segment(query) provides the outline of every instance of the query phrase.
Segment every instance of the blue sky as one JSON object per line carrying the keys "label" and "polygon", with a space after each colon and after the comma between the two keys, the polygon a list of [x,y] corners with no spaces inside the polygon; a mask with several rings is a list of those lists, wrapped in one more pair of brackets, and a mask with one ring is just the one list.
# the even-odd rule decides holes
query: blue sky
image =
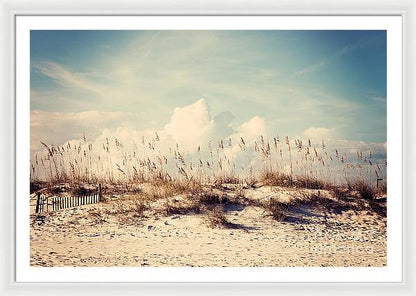
{"label": "blue sky", "polygon": [[[351,141],[386,142],[386,31],[31,31],[31,109],[37,128],[52,131],[48,117],[69,118],[62,130],[85,129],[89,119],[88,114],[94,114],[90,119],[91,127],[115,129],[119,126],[132,126],[139,130],[152,129],[162,129],[169,123],[175,108],[190,105],[203,98],[206,105],[197,105],[207,109],[213,118],[221,113],[232,126],[238,127],[256,116],[262,118],[269,129],[283,135],[308,135],[308,131],[315,131],[318,136],[329,137]],[[115,119],[102,122],[97,119],[97,114]],[[76,136],[73,130],[62,142]]]}

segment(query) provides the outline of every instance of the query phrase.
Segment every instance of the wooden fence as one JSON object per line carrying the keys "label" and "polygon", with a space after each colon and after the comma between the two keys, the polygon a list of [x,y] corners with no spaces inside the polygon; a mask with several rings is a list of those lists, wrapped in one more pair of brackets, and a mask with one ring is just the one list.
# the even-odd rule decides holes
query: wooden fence
{"label": "wooden fence", "polygon": [[89,194],[77,196],[57,197],[47,197],[43,196],[39,192],[37,195],[36,209],[36,213],[40,213],[52,211],[56,211],[67,208],[71,208],[89,204],[92,204],[100,202],[103,200],[101,186],[100,184],[96,192]]}

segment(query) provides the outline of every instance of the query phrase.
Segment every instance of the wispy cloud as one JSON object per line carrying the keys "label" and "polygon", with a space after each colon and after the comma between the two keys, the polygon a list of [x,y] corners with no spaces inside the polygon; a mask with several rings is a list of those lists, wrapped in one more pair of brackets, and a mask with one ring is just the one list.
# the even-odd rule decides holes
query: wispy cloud
{"label": "wispy cloud", "polygon": [[95,84],[85,79],[85,74],[78,74],[70,71],[64,66],[54,62],[48,61],[44,61],[33,64],[33,68],[37,71],[55,80],[64,87],[74,87],[84,89],[92,92],[99,95],[104,95],[103,87]]}
{"label": "wispy cloud", "polygon": [[308,66],[302,69],[295,72],[294,72],[292,76],[297,77],[312,73],[317,71],[326,66],[345,55],[353,51],[362,46],[367,42],[363,40],[361,40],[353,44],[345,46],[340,49],[331,55],[318,62]]}
{"label": "wispy cloud", "polygon": [[300,70],[296,71],[293,75],[294,76],[302,76],[316,71],[322,68],[328,64],[329,62],[329,60],[325,60],[318,63],[314,64],[313,64]]}
{"label": "wispy cloud", "polygon": [[370,97],[367,99],[377,102],[385,103],[386,101],[386,97],[378,96],[374,97]]}

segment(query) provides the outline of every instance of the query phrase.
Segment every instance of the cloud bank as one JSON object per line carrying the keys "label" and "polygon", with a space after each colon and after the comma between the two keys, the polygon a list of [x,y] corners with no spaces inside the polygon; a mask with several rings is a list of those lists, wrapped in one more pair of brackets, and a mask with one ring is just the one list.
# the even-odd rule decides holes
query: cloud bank
{"label": "cloud bank", "polygon": [[233,127],[232,122],[234,117],[230,111],[222,112],[214,116],[211,115],[210,108],[205,99],[200,99],[194,103],[186,106],[175,108],[168,122],[160,129],[147,128],[141,129],[136,125],[142,125],[140,116],[123,112],[104,112],[94,111],[65,113],[40,111],[31,111],[31,150],[32,154],[42,149],[41,141],[54,145],[62,145],[71,140],[81,140],[84,135],[90,140],[95,142],[104,138],[117,138],[123,142],[140,141],[141,137],[157,134],[169,147],[177,144],[186,150],[193,151],[199,146],[205,145],[210,141],[214,142],[227,138],[238,139],[242,137],[252,143],[259,135],[267,133],[265,120],[257,115],[239,126]]}

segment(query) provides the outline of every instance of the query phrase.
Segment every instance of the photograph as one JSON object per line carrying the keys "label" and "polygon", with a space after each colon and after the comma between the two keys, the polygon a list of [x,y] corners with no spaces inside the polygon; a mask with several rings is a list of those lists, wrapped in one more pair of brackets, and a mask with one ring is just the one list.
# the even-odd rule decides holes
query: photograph
{"label": "photograph", "polygon": [[[30,267],[177,267],[387,267],[387,199],[399,200],[401,195],[387,196],[387,30],[374,29],[322,30],[260,30],[176,30],[119,30],[37,29],[30,29],[30,178],[23,180],[31,190],[23,199],[30,210]],[[401,96],[388,99],[401,103]]]}

